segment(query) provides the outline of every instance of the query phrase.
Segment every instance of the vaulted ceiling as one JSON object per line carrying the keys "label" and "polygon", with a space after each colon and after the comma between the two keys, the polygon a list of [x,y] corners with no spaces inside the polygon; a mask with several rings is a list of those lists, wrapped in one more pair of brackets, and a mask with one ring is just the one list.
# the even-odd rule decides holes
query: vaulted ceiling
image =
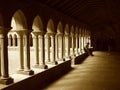
{"label": "vaulted ceiling", "polygon": [[59,11],[77,20],[78,20],[83,23],[87,24],[91,26],[102,26],[106,24],[108,25],[109,23],[109,25],[119,23],[120,19],[120,0],[35,0],[46,5],[57,10],[58,11]]}

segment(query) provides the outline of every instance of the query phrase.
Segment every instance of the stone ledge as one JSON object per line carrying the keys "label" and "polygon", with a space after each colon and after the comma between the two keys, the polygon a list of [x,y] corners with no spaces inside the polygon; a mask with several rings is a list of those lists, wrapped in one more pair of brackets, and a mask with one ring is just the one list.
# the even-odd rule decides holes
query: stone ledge
{"label": "stone ledge", "polygon": [[86,53],[82,54],[74,58],[72,62],[74,63],[72,64],[81,64],[85,59],[88,55],[89,54]]}
{"label": "stone ledge", "polygon": [[27,78],[16,83],[11,84],[6,87],[0,90],[37,90],[35,89],[36,87],[40,89],[43,88],[52,82],[60,77],[66,73],[71,70],[71,60],[67,60],[69,61],[66,61],[51,68],[39,73]]}

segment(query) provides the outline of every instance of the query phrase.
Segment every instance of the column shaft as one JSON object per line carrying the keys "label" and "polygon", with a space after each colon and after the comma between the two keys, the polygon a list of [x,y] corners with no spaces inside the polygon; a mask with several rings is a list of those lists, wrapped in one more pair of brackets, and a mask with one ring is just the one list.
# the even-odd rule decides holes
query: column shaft
{"label": "column shaft", "polygon": [[23,70],[24,70],[24,57],[23,59],[24,55],[23,44],[23,38],[22,33],[19,32],[18,35],[18,42],[19,54],[20,66],[20,71]]}
{"label": "column shaft", "polygon": [[76,56],[78,56],[78,36],[76,36]]}
{"label": "column shaft", "polygon": [[16,39],[17,38],[13,37],[13,46],[16,46]]}
{"label": "column shaft", "polygon": [[8,44],[7,32],[2,31],[4,32],[1,34],[0,35],[0,39],[1,43],[0,46],[1,52],[0,50],[1,54],[0,52],[1,56],[0,54],[1,58],[0,56],[1,64],[0,62],[1,66],[0,64],[1,68],[1,76],[0,83],[5,84],[9,84],[13,83],[13,79],[9,77],[8,63],[8,46],[7,48]]}
{"label": "column shaft", "polygon": [[70,54],[70,50],[69,45],[70,42],[69,41],[69,35],[65,35],[65,41],[66,53],[66,59],[69,60],[70,59],[70,55],[69,57]]}
{"label": "column shaft", "polygon": [[59,58],[58,55],[59,57],[58,53],[59,55],[58,50],[58,44],[59,36],[57,34],[55,37],[55,56],[56,62]]}
{"label": "column shaft", "polygon": [[47,57],[46,58],[49,63],[50,61],[50,39],[49,35],[46,35],[45,40],[46,41],[45,46],[46,46],[45,49],[46,47],[46,51]]}
{"label": "column shaft", "polygon": [[72,55],[74,55],[74,36],[72,36]]}
{"label": "column shaft", "polygon": [[81,54],[81,37],[79,35],[79,54]]}
{"label": "column shaft", "polygon": [[8,40],[8,46],[12,46],[12,42],[11,39],[13,38],[9,37]]}
{"label": "column shaft", "polygon": [[59,38],[59,42],[58,42],[60,50],[60,60],[61,58],[64,62],[63,55],[63,35],[60,35]]}
{"label": "column shaft", "polygon": [[55,59],[55,36],[53,34],[51,37],[51,41],[52,53],[52,58],[51,62],[54,64],[57,64],[57,61]]}

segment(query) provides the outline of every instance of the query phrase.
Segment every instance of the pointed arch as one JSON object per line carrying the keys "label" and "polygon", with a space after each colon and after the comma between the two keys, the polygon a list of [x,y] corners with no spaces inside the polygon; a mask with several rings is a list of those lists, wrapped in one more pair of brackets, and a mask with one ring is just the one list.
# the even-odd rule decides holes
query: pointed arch
{"label": "pointed arch", "polygon": [[51,18],[48,22],[47,27],[47,31],[48,33],[52,33],[56,31],[54,29],[54,24],[52,19]]}
{"label": "pointed arch", "polygon": [[69,28],[68,24],[66,24],[65,29],[65,34],[69,34]]}
{"label": "pointed arch", "polygon": [[43,32],[43,23],[39,15],[38,15],[34,18],[32,27],[33,31]]}
{"label": "pointed arch", "polygon": [[70,34],[73,35],[74,35],[74,26],[72,25],[70,30]]}
{"label": "pointed arch", "polygon": [[57,33],[63,33],[63,27],[61,22],[59,22],[57,28]]}
{"label": "pointed arch", "polygon": [[21,10],[17,10],[14,14],[11,21],[11,26],[13,30],[19,30],[26,29],[27,28],[27,24],[25,15],[24,14]]}

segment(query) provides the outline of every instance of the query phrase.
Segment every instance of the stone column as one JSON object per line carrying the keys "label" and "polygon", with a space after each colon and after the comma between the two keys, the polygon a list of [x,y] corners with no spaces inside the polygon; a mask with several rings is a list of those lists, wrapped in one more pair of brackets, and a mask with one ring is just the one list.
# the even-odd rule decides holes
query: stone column
{"label": "stone column", "polygon": [[46,56],[47,62],[50,62],[50,36],[47,34],[46,33],[45,40],[45,50],[47,54],[47,56],[46,54],[47,58]]}
{"label": "stone column", "polygon": [[55,59],[57,62],[59,58],[58,55],[59,57],[58,53],[59,55],[58,50],[59,49],[58,46],[59,42],[58,44],[59,38],[58,34],[56,34],[55,39]]}
{"label": "stone column", "polygon": [[69,41],[69,35],[67,35],[69,34],[65,35],[65,43],[66,55],[66,60],[70,60],[70,54]]}
{"label": "stone column", "polygon": [[63,55],[62,53],[64,60],[65,58],[65,51],[66,53],[65,46],[65,36],[64,34],[62,38],[63,43],[63,47],[62,51],[63,49]]}
{"label": "stone column", "polygon": [[[0,78],[1,76],[1,43],[0,45]],[[0,44],[1,42],[1,37],[0,39]]]}
{"label": "stone column", "polygon": [[78,36],[76,34],[76,56],[78,56]]}
{"label": "stone column", "polygon": [[16,44],[16,38],[13,34],[13,45],[15,48]]}
{"label": "stone column", "polygon": [[37,68],[39,67],[39,54],[38,41],[38,32],[33,32],[34,36],[33,39],[34,47],[35,59],[36,63],[34,67]]}
{"label": "stone column", "polygon": [[30,46],[29,39],[30,31],[26,31],[25,34],[24,38],[25,36],[25,53],[24,58],[25,56],[24,60],[25,58],[24,62],[25,60],[25,66],[24,70],[25,74],[32,75],[34,74],[34,70],[33,72],[30,68]]}
{"label": "stone column", "polygon": [[81,46],[81,36],[79,36],[79,54],[81,54],[82,53],[81,48],[82,44]]}
{"label": "stone column", "polygon": [[74,36],[72,34],[72,54],[74,57]]}
{"label": "stone column", "polygon": [[60,39],[61,41],[61,57],[63,60],[64,61],[66,60],[62,57],[64,56],[63,49],[63,36],[62,34]]}
{"label": "stone column", "polygon": [[58,46],[59,50],[59,54],[60,52],[59,56],[60,54],[59,59],[65,61],[65,59],[63,57],[63,34],[58,34],[58,44],[59,48]]}
{"label": "stone column", "polygon": [[51,41],[52,53],[52,58],[51,63],[56,64],[58,64],[56,60],[55,59],[55,36],[53,35],[51,35]]}
{"label": "stone column", "polygon": [[39,41],[39,45],[41,52],[40,50],[41,54],[40,52],[39,54],[40,66],[39,64],[40,68],[45,69],[49,68],[47,67],[49,66],[45,65],[45,46],[44,39],[44,35],[39,35],[38,37]]}
{"label": "stone column", "polygon": [[84,53],[84,37],[82,35],[81,40],[81,41],[82,47],[81,45],[82,53]]}
{"label": "stone column", "polygon": [[0,39],[1,43],[0,46],[0,50],[1,54],[0,52],[1,56],[0,54],[1,58],[0,56],[1,64],[0,62],[1,66],[0,64],[1,68],[1,72],[0,83],[8,85],[6,84],[10,84],[13,83],[13,80],[10,76],[9,78],[9,73],[8,64],[9,66],[8,61],[8,41],[7,34],[9,30],[2,27],[0,27]]}
{"label": "stone column", "polygon": [[8,37],[8,46],[11,47],[12,46],[12,42],[11,39],[12,39],[9,35]]}
{"label": "stone column", "polygon": [[18,35],[18,45],[19,55],[20,67],[18,73],[19,73],[24,70],[24,56],[23,43],[23,32],[21,31],[16,31]]}

